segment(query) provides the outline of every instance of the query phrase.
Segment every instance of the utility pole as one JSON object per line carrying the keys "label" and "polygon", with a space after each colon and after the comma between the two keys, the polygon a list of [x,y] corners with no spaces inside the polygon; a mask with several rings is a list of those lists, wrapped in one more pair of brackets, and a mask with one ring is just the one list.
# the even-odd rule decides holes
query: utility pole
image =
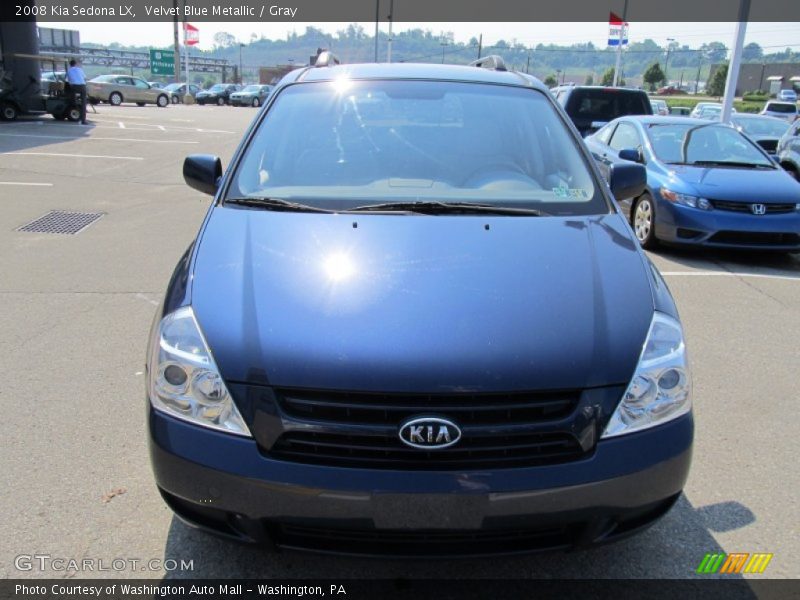
{"label": "utility pole", "polygon": [[526,74],[529,74],[530,63],[531,55],[531,49],[529,48],[528,50],[526,68]]}
{"label": "utility pole", "polygon": [[619,75],[621,63],[621,55],[625,30],[625,25],[627,17],[628,0],[625,0],[623,9],[622,22],[620,27],[620,31],[617,49],[616,62],[612,87],[617,87],[618,82],[620,79]]}
{"label": "utility pole", "polygon": [[698,50],[698,64],[696,80],[695,86],[694,93],[697,94],[699,90],[699,82],[702,64],[703,56],[703,52]]}
{"label": "utility pole", "polygon": [[377,63],[378,61],[378,49],[379,27],[380,1],[381,0],[376,0],[375,26],[375,37],[374,58],[374,62]]}
{"label": "utility pole", "polygon": [[750,0],[740,0],[738,19],[735,30],[734,39],[734,44],[728,70],[720,120],[724,123],[730,122],[733,104],[741,61],[741,57],[746,30],[750,7]]}
{"label": "utility pole", "polygon": [[479,61],[481,57],[482,47],[482,34],[483,33],[479,34],[478,52],[478,56],[477,57]]}
{"label": "utility pole", "polygon": [[671,43],[676,40],[673,38],[667,38],[667,49],[665,63],[664,72],[664,76],[665,84],[669,86],[668,69],[668,65],[669,57],[671,50]]}
{"label": "utility pole", "polygon": [[[187,42],[187,28],[186,30],[187,19],[185,15],[184,17],[184,35],[183,37],[184,41],[185,59],[185,81],[187,85],[186,90],[186,94],[189,94],[189,90],[188,86],[189,82],[189,45],[185,42]],[[184,15],[186,14],[186,6],[187,0],[184,0]]]}
{"label": "utility pole", "polygon": [[442,47],[442,58],[441,63],[443,64],[444,63],[445,55],[445,49],[448,44],[445,35],[443,31],[442,30],[440,40],[440,44]]}
{"label": "utility pole", "polygon": [[387,62],[390,63],[392,62],[392,43],[393,41],[392,36],[393,14],[393,4],[394,0],[390,0],[388,20],[389,20],[388,39]]}
{"label": "utility pole", "polygon": [[175,10],[174,24],[174,75],[176,81],[180,81],[181,76],[180,47],[178,28],[178,24],[179,20],[178,15],[178,0],[173,0],[173,6]]}
{"label": "utility pole", "polygon": [[243,81],[243,71],[242,52],[242,48],[246,45],[240,42],[239,45],[239,83],[240,85]]}

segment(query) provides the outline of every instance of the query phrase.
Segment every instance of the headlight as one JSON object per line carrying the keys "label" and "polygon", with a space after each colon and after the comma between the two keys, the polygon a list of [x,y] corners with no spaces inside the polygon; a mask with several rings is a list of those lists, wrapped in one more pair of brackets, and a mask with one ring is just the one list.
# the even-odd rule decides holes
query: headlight
{"label": "headlight", "polygon": [[149,359],[149,394],[151,403],[154,408],[181,419],[207,427],[250,437],[249,431],[229,393],[220,374],[192,311],[191,307],[183,307],[161,319],[152,335]]}
{"label": "headlight", "polygon": [[691,381],[681,325],[678,321],[662,313],[655,312],[645,344],[634,375],[622,399],[611,418],[602,437],[606,438],[646,429],[676,418],[691,410]]}
{"label": "headlight", "polygon": [[705,210],[711,210],[714,208],[707,199],[685,194],[678,193],[668,189],[663,186],[660,190],[662,197],[663,197],[670,202],[693,208]]}

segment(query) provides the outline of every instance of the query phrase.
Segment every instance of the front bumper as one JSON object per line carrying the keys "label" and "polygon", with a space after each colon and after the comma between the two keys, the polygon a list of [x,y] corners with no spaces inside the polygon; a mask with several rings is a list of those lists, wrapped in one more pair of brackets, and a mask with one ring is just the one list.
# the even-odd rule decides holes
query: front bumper
{"label": "front bumper", "polygon": [[186,523],[229,538],[277,547],[361,555],[390,555],[401,556],[506,554],[544,550],[576,548],[613,541],[643,529],[665,514],[678,498],[686,480],[691,459],[693,421],[690,414],[650,430],[600,441],[593,453],[583,460],[543,467],[466,471],[397,471],[327,467],[274,460],[262,455],[254,440],[209,430],[181,421],[149,408],[150,455],[158,487],[169,506]]}
{"label": "front bumper", "polygon": [[656,208],[656,235],[658,239],[670,244],[713,247],[791,251],[800,250],[800,212],[772,214],[766,214],[760,216],[716,209],[708,211],[675,205],[666,201],[658,201]]}

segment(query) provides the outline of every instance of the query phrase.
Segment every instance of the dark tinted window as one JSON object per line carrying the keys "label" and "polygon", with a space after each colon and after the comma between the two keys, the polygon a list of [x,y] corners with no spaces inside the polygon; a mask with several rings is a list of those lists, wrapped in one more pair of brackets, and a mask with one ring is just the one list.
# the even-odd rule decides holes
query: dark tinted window
{"label": "dark tinted window", "polygon": [[635,115],[652,114],[652,109],[646,96],[641,93],[611,88],[603,89],[576,89],[570,96],[567,105],[568,114],[573,118],[589,121],[609,121],[623,115]]}
{"label": "dark tinted window", "polygon": [[797,107],[794,105],[786,103],[771,103],[767,105],[766,110],[771,112],[782,113],[787,113],[789,114],[797,112]]}

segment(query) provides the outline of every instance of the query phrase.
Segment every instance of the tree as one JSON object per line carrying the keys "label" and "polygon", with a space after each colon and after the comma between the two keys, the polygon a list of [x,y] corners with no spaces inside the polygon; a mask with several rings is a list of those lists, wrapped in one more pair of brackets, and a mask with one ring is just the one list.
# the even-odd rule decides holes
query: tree
{"label": "tree", "polygon": [[585,79],[584,84],[585,85],[590,86],[594,84],[594,79],[592,74],[588,74]]}
{"label": "tree", "polygon": [[544,80],[544,84],[549,87],[551,87],[556,86],[558,82],[556,78],[553,74],[549,74]]}
{"label": "tree", "polygon": [[665,80],[665,75],[658,62],[655,62],[649,66],[643,75],[644,82],[648,84],[651,91],[655,90],[657,85],[658,84]]}
{"label": "tree", "polygon": [[707,95],[719,97],[724,94],[728,70],[728,65],[726,64],[716,69],[707,83],[706,90]]}
{"label": "tree", "polygon": [[229,33],[224,31],[221,31],[214,34],[213,38],[215,46],[219,48],[226,48],[234,46],[236,43],[236,37]]}
{"label": "tree", "polygon": [[760,45],[754,42],[744,45],[742,56],[743,60],[747,62],[750,61],[757,61],[762,59],[764,55],[763,51]]}
{"label": "tree", "polygon": [[723,62],[727,56],[727,48],[722,42],[711,42],[710,43],[701,45],[700,50],[709,62],[713,64]]}
{"label": "tree", "polygon": [[[601,85],[606,86],[611,86],[613,83],[614,75],[615,71],[614,67],[609,67],[603,74],[601,80]],[[619,86],[625,85],[625,80],[621,78],[618,82]]]}

